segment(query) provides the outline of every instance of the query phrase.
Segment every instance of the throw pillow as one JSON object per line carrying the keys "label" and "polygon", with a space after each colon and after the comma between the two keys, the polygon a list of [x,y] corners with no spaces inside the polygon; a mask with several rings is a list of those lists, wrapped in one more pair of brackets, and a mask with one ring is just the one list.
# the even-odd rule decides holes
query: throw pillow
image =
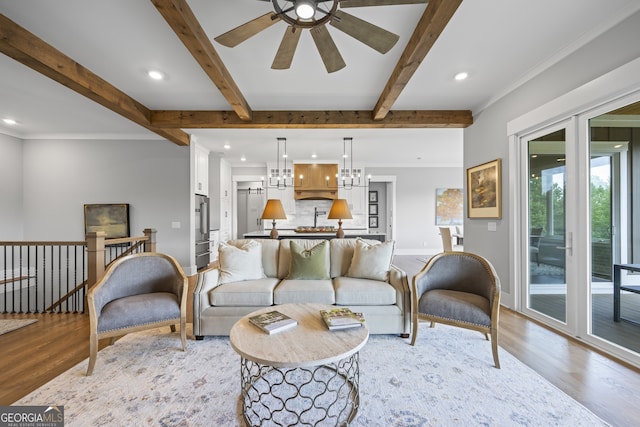
{"label": "throw pillow", "polygon": [[291,240],[290,244],[291,258],[288,279],[299,279],[308,280],[329,279],[328,248],[328,242],[324,241],[310,249],[305,250],[302,246]]}
{"label": "throw pillow", "polygon": [[394,241],[389,241],[378,244],[369,244],[360,239],[357,239],[351,264],[347,273],[348,277],[387,281],[394,250]]}
{"label": "throw pillow", "polygon": [[241,281],[260,279],[265,277],[262,261],[262,255],[261,244],[254,240],[251,240],[238,247],[222,242],[219,245],[219,284]]}

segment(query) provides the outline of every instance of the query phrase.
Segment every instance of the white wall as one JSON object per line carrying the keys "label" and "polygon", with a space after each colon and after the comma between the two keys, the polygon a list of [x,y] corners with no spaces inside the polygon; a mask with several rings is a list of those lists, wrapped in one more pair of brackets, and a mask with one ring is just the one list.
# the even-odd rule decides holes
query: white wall
{"label": "white wall", "polygon": [[2,134],[0,134],[0,240],[8,241],[17,240],[23,240],[23,223],[22,219],[23,205],[23,196],[22,194],[23,184],[22,159],[23,157],[22,140]]}
{"label": "white wall", "polygon": [[463,188],[464,170],[456,167],[428,168],[390,168],[372,167],[367,169],[367,173],[376,176],[396,176],[396,254],[434,254],[442,251],[442,246],[436,221],[436,188]]}
{"label": "white wall", "polygon": [[[511,197],[507,190],[508,186],[507,178],[509,169],[507,127],[507,122],[636,58],[640,57],[640,44],[629,42],[640,39],[640,13],[636,13],[615,27],[589,43],[568,57],[554,65],[543,73],[501,99],[474,117],[474,124],[464,130],[464,161],[465,169],[497,158],[502,158],[502,185],[503,191],[502,220],[471,220],[465,217],[465,250],[483,255],[491,261],[501,279],[503,290],[510,294],[513,286],[508,280],[510,276],[510,268],[508,252],[510,239],[509,230],[510,219],[508,209]],[[488,221],[497,222],[497,232],[488,232],[487,225]]]}
{"label": "white wall", "polygon": [[[190,266],[190,231],[192,227],[189,152],[189,147],[180,147],[167,141],[131,140],[25,140],[23,146],[24,240],[84,240],[84,204],[95,203],[130,203],[130,228],[132,236],[141,236],[143,228],[157,228],[158,251],[172,255],[185,267]],[[7,183],[2,179],[0,186],[4,194]],[[178,229],[172,228],[172,222],[179,222],[182,226]],[[20,225],[14,218],[16,227]]]}

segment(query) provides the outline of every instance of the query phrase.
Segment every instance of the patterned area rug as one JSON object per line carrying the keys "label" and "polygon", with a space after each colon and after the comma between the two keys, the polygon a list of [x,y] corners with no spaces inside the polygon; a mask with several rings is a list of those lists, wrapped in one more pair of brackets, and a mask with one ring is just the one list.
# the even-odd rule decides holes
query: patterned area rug
{"label": "patterned area rug", "polygon": [[37,319],[0,319],[0,335],[13,331],[31,324],[37,322]]}
{"label": "patterned area rug", "polygon": [[[490,346],[482,334],[441,325],[431,330],[423,323],[415,347],[410,346],[409,341],[395,336],[372,336],[360,353],[360,409],[352,425],[358,426],[606,426],[602,420],[502,349],[500,355],[502,369],[494,369]],[[99,353],[93,377],[85,377],[87,361],[82,362],[19,401],[15,405],[65,405],[65,426],[243,426],[238,404],[240,388],[240,357],[232,350],[227,337],[208,337],[201,341],[189,341],[187,353],[180,351],[179,335],[164,328],[129,335]]]}

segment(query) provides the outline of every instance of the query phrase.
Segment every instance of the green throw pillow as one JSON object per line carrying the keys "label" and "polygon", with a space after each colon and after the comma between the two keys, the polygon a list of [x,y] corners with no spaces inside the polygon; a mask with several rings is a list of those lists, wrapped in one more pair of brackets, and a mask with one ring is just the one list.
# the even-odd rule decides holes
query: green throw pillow
{"label": "green throw pillow", "polygon": [[307,250],[292,240],[290,243],[291,260],[288,279],[301,279],[305,280],[322,279],[330,279],[327,251],[328,251],[328,242],[324,241],[310,249]]}

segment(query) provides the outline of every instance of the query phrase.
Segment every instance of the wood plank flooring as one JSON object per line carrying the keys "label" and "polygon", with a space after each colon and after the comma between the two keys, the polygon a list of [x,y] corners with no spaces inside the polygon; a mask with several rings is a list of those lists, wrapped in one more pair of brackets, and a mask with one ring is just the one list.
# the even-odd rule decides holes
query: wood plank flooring
{"label": "wood plank flooring", "polygon": [[[558,334],[515,312],[503,308],[501,312],[500,329],[500,347],[510,353],[613,426],[636,426],[640,424],[640,372],[605,356],[576,341]],[[0,405],[8,405],[41,386],[71,367],[87,358],[89,353],[89,315],[57,314],[18,314],[14,315],[0,315],[0,318],[38,318],[39,322],[0,336]],[[407,272],[411,278],[424,265],[415,256],[404,256],[395,258],[394,263]],[[196,341],[189,341],[189,345],[197,345]],[[107,345],[106,341],[101,343],[101,348]]]}

